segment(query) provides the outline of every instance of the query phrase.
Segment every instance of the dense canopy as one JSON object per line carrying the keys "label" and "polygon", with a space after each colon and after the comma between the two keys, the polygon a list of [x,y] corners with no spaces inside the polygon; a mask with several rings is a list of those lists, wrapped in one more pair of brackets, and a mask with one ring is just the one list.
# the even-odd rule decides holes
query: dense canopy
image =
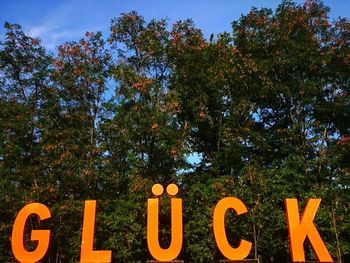
{"label": "dense canopy", "polygon": [[[40,44],[40,40],[26,35],[18,24],[5,23],[5,36],[0,37],[0,262],[13,261],[10,242],[13,221],[20,209],[29,202],[40,202],[51,208],[52,218],[43,222],[32,216],[28,222],[26,242],[29,249],[37,245],[28,239],[32,228],[48,228],[52,231],[50,248],[43,262],[79,262],[84,199],[97,199],[95,248],[113,250],[113,262],[144,262],[150,258],[146,241],[146,203],[154,183],[176,183],[180,189],[178,196],[183,198],[184,240],[180,258],[188,262],[214,262],[222,257],[215,245],[212,230],[212,215],[215,204],[223,197],[232,196],[240,198],[248,208],[248,214],[239,218],[230,213],[227,217],[227,233],[233,245],[243,238],[255,243],[250,258],[261,256],[264,262],[290,262],[288,234],[283,203],[284,198],[298,198],[302,209],[308,198],[323,198],[315,222],[333,258],[350,263],[350,21],[344,17],[330,21],[328,15],[329,9],[319,1],[308,1],[303,6],[284,0],[276,10],[254,8],[232,24],[232,30],[206,39],[190,19],[169,25],[166,19],[147,21],[135,11],[112,18],[109,37],[99,32],[88,32],[81,40],[62,44],[51,54]],[[170,242],[169,199],[164,197],[160,211],[160,240],[165,247]],[[314,259],[311,247],[306,245],[307,258]]]}

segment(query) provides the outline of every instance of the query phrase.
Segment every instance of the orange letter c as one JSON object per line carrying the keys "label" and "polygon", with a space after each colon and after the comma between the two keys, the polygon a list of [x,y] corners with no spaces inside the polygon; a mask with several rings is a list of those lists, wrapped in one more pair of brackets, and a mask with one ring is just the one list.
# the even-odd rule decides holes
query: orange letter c
{"label": "orange letter c", "polygon": [[228,209],[232,209],[236,211],[237,215],[240,215],[247,212],[247,209],[241,200],[237,198],[231,197],[226,197],[219,201],[214,210],[213,222],[214,234],[217,245],[219,249],[224,256],[230,260],[242,260],[247,257],[252,247],[252,243],[245,240],[241,240],[240,245],[236,248],[232,248],[228,242],[225,230],[225,215]]}

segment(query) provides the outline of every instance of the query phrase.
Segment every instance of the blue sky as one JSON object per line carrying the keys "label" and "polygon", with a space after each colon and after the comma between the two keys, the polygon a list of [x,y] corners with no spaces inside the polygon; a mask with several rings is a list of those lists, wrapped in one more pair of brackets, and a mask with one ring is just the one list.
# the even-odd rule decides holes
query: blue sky
{"label": "blue sky", "polygon": [[[0,23],[2,26],[5,21],[21,24],[25,32],[41,39],[44,46],[49,49],[53,49],[58,45],[66,41],[77,40],[83,37],[86,31],[102,31],[107,35],[111,18],[119,16],[120,13],[136,10],[148,20],[154,18],[169,18],[169,24],[181,19],[192,18],[197,26],[202,29],[205,36],[225,31],[230,31],[230,25],[232,21],[238,19],[241,14],[246,14],[252,6],[259,7],[267,7],[274,8],[281,2],[277,0],[200,0],[93,0],[0,0]],[[331,8],[331,17],[335,18],[340,16],[349,17],[350,9],[350,0],[325,0],[324,3]],[[3,30],[1,26],[0,33],[3,36]],[[296,0],[301,4],[302,0]]]}
{"label": "blue sky", "polygon": [[[83,37],[86,31],[102,31],[108,37],[110,21],[113,17],[116,17],[123,13],[135,10],[148,20],[155,18],[168,18],[170,24],[182,19],[192,18],[198,28],[202,29],[203,33],[207,37],[212,33],[216,34],[220,32],[231,30],[231,22],[238,19],[242,14],[246,14],[250,10],[252,6],[274,8],[282,1],[278,0],[183,0],[66,0],[0,0],[0,39],[3,38],[3,30],[2,26],[5,21],[21,24],[25,32],[35,37],[39,37],[46,48],[53,51],[55,47],[67,41],[78,40]],[[345,17],[349,17],[350,11],[350,0],[324,0],[324,3],[331,8],[330,18]],[[193,164],[198,163],[200,158],[196,153],[188,156],[188,161]],[[303,0],[295,0],[299,3],[303,3]]]}

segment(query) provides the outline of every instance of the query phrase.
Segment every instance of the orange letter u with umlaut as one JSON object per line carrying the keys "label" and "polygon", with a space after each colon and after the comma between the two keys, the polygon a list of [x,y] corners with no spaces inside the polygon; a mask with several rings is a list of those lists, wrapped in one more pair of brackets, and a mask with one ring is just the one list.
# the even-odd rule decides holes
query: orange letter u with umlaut
{"label": "orange letter u with umlaut", "polygon": [[12,249],[14,257],[20,262],[32,263],[40,261],[45,255],[47,251],[49,245],[50,235],[50,230],[32,230],[31,235],[31,241],[38,241],[38,245],[34,251],[27,251],[24,244],[24,235],[26,222],[29,217],[34,214],[38,216],[40,220],[44,220],[51,217],[50,210],[44,205],[40,203],[31,203],[23,207],[18,214],[15,220],[13,227],[11,242]]}
{"label": "orange letter u with umlaut", "polygon": [[301,220],[299,216],[298,203],[297,199],[285,199],[285,204],[288,227],[290,243],[290,250],[293,263],[294,262],[305,261],[304,242],[307,236],[315,253],[317,257],[320,262],[333,262],[332,258],[325,245],[322,239],[313,222],[314,218],[316,214],[321,201],[321,199],[309,199],[302,215]]}
{"label": "orange letter u with umlaut", "polygon": [[178,187],[174,184],[170,184],[167,188],[167,192],[171,197],[171,241],[170,246],[166,249],[161,248],[159,244],[158,230],[159,204],[159,197],[163,192],[163,186],[159,184],[155,184],[152,188],[152,193],[157,197],[148,199],[147,216],[147,242],[150,253],[155,259],[162,262],[167,261],[171,261],[176,259],[180,252],[182,247],[183,234],[182,217],[182,199],[173,197],[178,193]]}
{"label": "orange letter u with umlaut", "polygon": [[112,252],[108,250],[103,250],[99,251],[93,250],[94,236],[95,223],[96,205],[96,200],[86,200],[85,203],[83,223],[82,237],[81,252],[80,263],[93,263],[98,262],[103,263],[107,263],[111,262],[111,258]]}
{"label": "orange letter u with umlaut", "polygon": [[231,247],[227,239],[225,228],[225,215],[228,209],[232,209],[239,215],[246,213],[247,209],[243,202],[240,199],[232,197],[227,197],[220,200],[216,206],[214,210],[213,221],[213,227],[215,240],[218,247],[221,252],[224,256],[230,260],[242,260],[246,258],[249,254],[252,246],[252,243],[245,240],[241,240],[239,246],[236,248]]}

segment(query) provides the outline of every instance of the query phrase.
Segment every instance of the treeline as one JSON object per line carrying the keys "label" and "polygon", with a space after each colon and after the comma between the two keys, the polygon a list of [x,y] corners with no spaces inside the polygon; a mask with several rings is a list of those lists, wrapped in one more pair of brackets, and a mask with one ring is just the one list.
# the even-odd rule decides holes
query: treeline
{"label": "treeline", "polygon": [[[134,11],[111,20],[110,36],[89,32],[80,41],[63,43],[54,53],[47,52],[38,39],[26,35],[19,25],[7,23],[0,44],[0,262],[13,261],[10,242],[13,221],[19,210],[28,202],[41,202],[51,208],[52,218],[40,224],[35,216],[28,221],[26,243],[29,249],[36,245],[28,239],[32,228],[50,228],[52,232],[50,248],[44,262],[79,262],[84,199],[98,199],[95,248],[113,250],[113,262],[144,262],[150,258],[146,243],[146,200],[150,197],[152,184],[176,183],[180,189],[178,196],[183,197],[184,241],[180,258],[188,262],[212,262],[222,258],[215,245],[212,230],[212,215],[214,206],[222,197],[233,196],[240,198],[248,207],[249,213],[243,217],[227,216],[227,233],[233,245],[243,238],[255,243],[250,258],[261,256],[264,262],[290,262],[288,235],[283,202],[284,198],[298,198],[302,210],[308,198],[323,198],[315,222],[334,259],[350,262],[350,26],[349,19],[341,18],[331,21],[328,16],[329,8],[318,1],[308,1],[304,6],[285,0],[275,9],[253,9],[232,24],[232,32],[224,32],[207,40],[190,19],[169,25],[166,20],[147,21]],[[166,247],[170,239],[169,198],[163,198],[159,216],[161,224],[160,241]],[[310,247],[306,245],[308,259],[315,259]]]}

